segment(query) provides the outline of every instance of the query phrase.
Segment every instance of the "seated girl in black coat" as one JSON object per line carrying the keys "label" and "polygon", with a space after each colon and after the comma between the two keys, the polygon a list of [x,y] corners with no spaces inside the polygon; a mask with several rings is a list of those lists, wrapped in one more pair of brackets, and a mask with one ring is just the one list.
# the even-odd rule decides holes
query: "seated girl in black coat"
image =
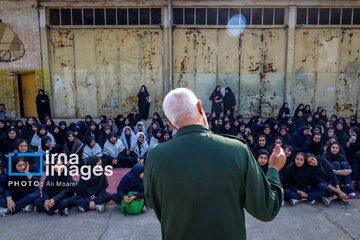
{"label": "seated girl in black coat", "polygon": [[[144,165],[140,163],[137,163],[121,180],[117,188],[117,193],[112,194],[111,198],[115,202],[119,204],[121,204],[121,200],[123,199],[124,201],[128,203],[138,198],[145,199],[143,183]],[[137,192],[137,194],[130,198],[126,195],[130,192]]]}
{"label": "seated girl in black coat", "polygon": [[349,194],[355,195],[354,191],[355,191],[353,187],[351,185],[351,176],[352,170],[348,162],[347,162],[345,154],[342,154],[340,150],[340,145],[336,142],[334,142],[329,145],[326,154],[322,156],[327,159],[334,167],[334,171],[338,179],[341,190],[346,193]]}
{"label": "seated girl in black coat", "polygon": [[293,206],[300,202],[304,201],[308,201],[312,205],[316,204],[316,200],[324,196],[324,192],[309,187],[310,183],[309,183],[311,171],[311,168],[305,160],[305,154],[301,152],[296,154],[294,162],[291,163],[285,168],[284,173],[283,183],[284,189],[284,196],[290,200],[290,204]]}
{"label": "seated girl in black coat", "polygon": [[81,175],[79,181],[77,195],[70,198],[69,202],[74,205],[78,207],[79,211],[83,212],[89,210],[96,210],[101,213],[105,211],[105,203],[111,200],[111,193],[105,192],[108,186],[108,182],[103,169],[101,175],[97,177],[94,173],[94,169],[98,174],[102,168],[102,162],[101,158],[95,156],[87,158],[86,164],[90,166],[89,170],[91,175],[88,180],[86,175]]}
{"label": "seated girl in black coat", "polygon": [[[7,202],[7,209],[13,214],[17,213],[23,209],[27,212],[31,212],[33,209],[33,204],[36,199],[40,197],[40,192],[39,185],[40,177],[32,176],[8,176],[5,190],[5,194]],[[40,170],[33,165],[30,165],[24,157],[14,157],[12,160],[12,172],[19,173],[35,173]],[[27,184],[22,185],[21,182],[26,182]],[[20,183],[19,185],[15,185],[14,183]]]}
{"label": "seated girl in black coat", "polygon": [[325,159],[320,157],[316,157],[311,154],[307,154],[305,158],[307,162],[311,167],[311,173],[310,177],[311,185],[312,186],[317,189],[323,191],[326,195],[321,199],[326,206],[330,206],[332,200],[340,198],[341,202],[345,204],[349,203],[348,199],[348,195],[341,190],[337,177],[333,171],[333,167],[331,163]]}
{"label": "seated girl in black coat", "polygon": [[35,205],[39,211],[45,212],[49,215],[53,215],[55,213],[60,212],[61,215],[67,215],[69,214],[68,210],[69,200],[73,193],[71,188],[73,181],[72,176],[64,174],[64,167],[66,168],[61,160],[58,160],[54,165],[54,175],[47,176],[44,182],[44,186],[42,190],[42,197],[35,200]]}

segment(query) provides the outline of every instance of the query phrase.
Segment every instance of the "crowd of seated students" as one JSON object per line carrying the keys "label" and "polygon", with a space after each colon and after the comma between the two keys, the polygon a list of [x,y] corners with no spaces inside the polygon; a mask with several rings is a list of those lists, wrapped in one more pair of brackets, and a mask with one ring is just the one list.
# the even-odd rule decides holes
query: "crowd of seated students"
{"label": "crowd of seated students", "polygon": [[[95,122],[89,114],[83,121],[71,122],[60,121],[58,126],[48,115],[45,120],[45,124],[39,124],[35,117],[29,117],[24,124],[21,120],[11,121],[0,121],[0,214],[13,213],[21,211],[31,211],[34,203],[37,209],[50,215],[57,213],[68,215],[68,206],[77,206],[80,211],[96,210],[100,212],[104,212],[104,204],[112,199],[119,205],[122,199],[127,202],[132,200],[126,194],[130,191],[140,192],[136,198],[144,198],[142,180],[147,153],[151,148],[176,136],[176,130],[163,121],[159,114],[155,112],[148,128],[142,121],[134,109],[128,116],[119,115],[115,118],[102,115],[99,123]],[[266,174],[270,156],[275,145],[279,144],[284,150],[287,158],[286,164],[280,173],[286,199],[293,205],[303,201],[315,204],[320,198],[328,207],[333,200],[337,199],[344,204],[349,204],[348,196],[355,196],[355,188],[360,187],[360,125],[354,115],[348,121],[333,114],[328,120],[326,111],[320,107],[312,114],[310,105],[300,104],[292,116],[288,104],[284,103],[276,118],[263,119],[259,116],[254,116],[245,122],[241,114],[235,117],[228,108],[222,115],[215,112],[207,114],[210,130],[215,134],[226,134],[236,136],[247,144],[259,164],[259,168]],[[12,181],[40,181],[38,176],[8,176],[8,155],[16,150],[20,153],[36,153],[64,154],[69,157],[74,153],[80,158],[80,165],[87,165],[92,169],[111,165],[114,168],[134,168],[119,183],[117,193],[111,194],[106,191],[108,184],[106,175],[93,176],[89,179],[80,178],[75,187],[71,187],[74,180],[60,170],[53,176],[46,176],[40,196],[40,187],[34,184],[18,187],[8,185]],[[36,157],[22,157],[18,156],[11,163],[13,172],[25,173],[39,170],[40,165]],[[55,181],[70,183],[58,186],[45,183]],[[60,166],[70,165],[59,160],[52,164]]]}
{"label": "crowd of seated students", "polygon": [[[35,204],[37,211],[45,212],[50,215],[57,213],[68,215],[68,206],[77,206],[80,211],[86,211],[95,209],[100,212],[104,212],[104,204],[112,199],[111,194],[105,191],[108,185],[106,175],[94,176],[85,180],[81,177],[77,184],[63,184],[59,186],[50,182],[58,182],[71,183],[75,181],[60,169],[57,173],[51,176],[47,176],[43,184],[41,197],[39,184],[28,184],[22,187],[12,186],[10,182],[30,181],[35,183],[40,181],[40,177],[32,176],[8,176],[8,160],[9,154],[15,151],[19,153],[65,154],[68,158],[75,154],[79,160],[79,166],[88,165],[91,169],[108,166],[115,168],[132,168],[136,165],[136,170],[130,171],[125,179],[128,179],[126,184],[119,181],[118,194],[113,194],[114,201],[120,204],[122,198],[128,202],[134,198],[128,198],[126,190],[141,192],[137,198],[144,198],[143,192],[142,179],[144,165],[148,151],[159,143],[167,141],[175,136],[176,130],[164,122],[158,113],[155,113],[148,129],[140,119],[137,111],[133,110],[127,117],[120,115],[115,118],[102,115],[98,124],[89,115],[82,121],[68,123],[62,120],[57,126],[50,116],[46,117],[45,124],[40,124],[35,117],[29,117],[24,124],[21,120],[13,121],[9,120],[5,121],[0,120],[0,215],[22,211],[32,211]],[[26,173],[39,172],[40,163],[38,157],[26,156],[15,156],[11,163],[13,173]],[[71,163],[58,160],[53,163],[44,162],[44,167],[50,164],[68,167]]]}
{"label": "crowd of seated students", "polygon": [[314,205],[319,198],[328,207],[333,200],[337,199],[343,204],[348,204],[348,197],[356,195],[355,188],[359,188],[360,184],[359,168],[360,164],[360,125],[355,114],[347,120],[334,114],[328,119],[326,110],[319,106],[314,113],[309,105],[299,104],[293,115],[291,115],[288,103],[284,103],[276,118],[272,117],[265,120],[258,116],[253,116],[246,124],[241,114],[235,117],[224,113],[223,117],[218,117],[215,112],[207,115],[210,128],[214,133],[234,135],[246,142],[265,174],[267,170],[267,162],[274,146],[278,144],[284,148],[287,158],[287,162],[280,174],[284,189],[285,197],[293,205],[303,201],[307,201]]}

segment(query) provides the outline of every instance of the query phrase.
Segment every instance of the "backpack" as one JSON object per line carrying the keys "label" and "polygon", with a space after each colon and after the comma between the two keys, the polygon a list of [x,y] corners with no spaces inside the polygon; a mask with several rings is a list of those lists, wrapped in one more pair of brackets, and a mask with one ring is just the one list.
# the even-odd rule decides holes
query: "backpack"
{"label": "backpack", "polygon": [[[143,212],[144,203],[144,199],[137,198],[135,199],[129,203],[126,203],[123,198],[120,205],[120,209],[122,213],[126,215],[127,214],[133,215],[137,215]],[[136,192],[130,192],[127,194],[129,198],[130,198],[138,193]]]}

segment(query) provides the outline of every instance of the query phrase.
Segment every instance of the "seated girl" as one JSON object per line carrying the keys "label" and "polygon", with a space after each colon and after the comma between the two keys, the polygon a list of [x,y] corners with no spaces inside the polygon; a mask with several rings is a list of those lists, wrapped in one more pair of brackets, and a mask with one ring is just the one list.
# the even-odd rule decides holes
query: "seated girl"
{"label": "seated girl", "polygon": [[[69,157],[72,154],[77,154],[80,160],[81,158],[82,160],[82,153],[84,146],[84,145],[80,140],[76,138],[74,132],[70,131],[68,131],[66,137],[66,141],[63,148],[64,153]],[[69,163],[66,164],[69,165]]]}
{"label": "seated girl", "polygon": [[[129,203],[135,199],[142,198],[140,199],[145,199],[144,189],[143,185],[144,165],[140,163],[137,163],[121,180],[117,188],[117,193],[112,194],[111,198],[115,202],[120,205],[122,200],[123,200],[128,203]],[[130,192],[136,192],[138,193],[130,198],[126,195]]]}
{"label": "seated girl", "polygon": [[114,167],[114,168],[121,167],[125,167],[127,164],[121,161],[120,156],[121,153],[125,151],[125,148],[121,141],[117,138],[117,134],[113,132],[109,134],[108,139],[105,143],[103,153],[104,155],[103,159],[104,165],[110,165]]}
{"label": "seated girl", "polygon": [[171,139],[171,135],[169,131],[165,130],[164,130],[161,138],[159,142],[160,143],[166,142],[167,141]]}
{"label": "seated girl", "polygon": [[0,144],[0,151],[4,154],[5,158],[5,163],[7,163],[8,155],[10,153],[14,152],[14,151],[16,148],[16,144],[19,138],[19,135],[16,129],[12,128],[9,128],[7,131],[7,137],[3,139],[2,140]]}
{"label": "seated girl", "polygon": [[86,163],[86,160],[90,157],[95,156],[99,158],[100,158],[104,155],[103,154],[101,147],[97,144],[96,139],[94,136],[89,136],[91,137],[88,137],[86,146],[84,148],[82,153],[82,157],[83,163]]}
{"label": "seated girl", "polygon": [[53,128],[52,134],[56,142],[57,147],[60,149],[62,149],[65,142],[65,139],[63,135],[60,131],[60,128],[59,127],[55,125],[54,130]]}
{"label": "seated girl", "polygon": [[130,127],[126,126],[128,127],[124,127],[122,134],[120,138],[120,139],[124,146],[126,150],[120,153],[120,159],[127,165],[123,167],[132,168],[137,162],[137,157],[135,153],[131,151],[131,144],[134,140],[135,142],[135,136],[133,133],[133,132]]}
{"label": "seated girl", "polygon": [[312,205],[316,204],[316,200],[324,196],[324,192],[309,187],[309,183],[311,171],[311,168],[305,160],[305,154],[301,152],[296,154],[294,162],[291,163],[285,168],[284,173],[283,185],[284,187],[284,196],[290,200],[290,204],[293,206],[300,202],[304,201],[308,201]]}
{"label": "seated girl", "polygon": [[[33,204],[36,199],[40,197],[40,192],[39,185],[40,177],[32,176],[8,176],[5,190],[5,194],[7,203],[7,207],[8,211],[14,214],[22,210],[26,212],[31,212],[33,209]],[[32,165],[30,165],[24,157],[14,157],[12,160],[12,172],[19,173],[24,173],[39,172],[39,169]],[[29,182],[28,184],[24,184],[14,185],[15,182]]]}
{"label": "seated girl", "polygon": [[54,165],[54,175],[47,176],[44,182],[42,190],[42,197],[35,200],[35,205],[39,211],[46,212],[49,216],[59,212],[62,215],[68,216],[69,214],[68,205],[69,207],[69,200],[73,193],[70,186],[73,181],[72,176],[64,174],[64,165],[62,161],[58,160]]}
{"label": "seated girl", "polygon": [[160,128],[156,129],[155,134],[151,137],[149,147],[151,149],[157,144],[158,144],[161,139],[162,135],[162,130],[163,129]]}
{"label": "seated girl", "polygon": [[[101,213],[105,211],[105,203],[111,200],[111,193],[105,192],[108,186],[108,182],[106,176],[105,176],[101,158],[99,158],[94,156],[87,159],[87,163],[86,164],[90,166],[89,170],[91,173],[90,179],[86,180],[86,176],[81,175],[78,186],[78,190],[77,195],[70,198],[69,201],[72,205],[78,206],[79,211],[83,212],[89,210],[96,210]],[[96,173],[101,173],[101,175],[97,176],[93,173],[95,168]]]}
{"label": "seated girl", "polygon": [[99,144],[101,148],[103,148],[106,141],[107,141],[108,137],[111,132],[111,127],[109,126],[105,126],[103,129],[103,131],[101,133],[98,144]]}
{"label": "seated girl", "polygon": [[150,149],[145,139],[145,137],[144,133],[140,132],[136,134],[135,140],[131,145],[131,150],[135,155],[138,163],[144,163],[146,159],[146,155],[147,153]]}
{"label": "seated girl", "polygon": [[[19,151],[17,152],[20,153],[32,153],[31,149],[27,141],[28,140],[23,139],[19,139],[16,144],[16,146],[15,150]],[[24,156],[24,157],[30,165],[32,165],[37,168],[39,168],[39,157],[31,156]]]}
{"label": "seated girl", "polygon": [[146,140],[149,144],[151,139],[151,138],[154,134],[155,136],[155,131],[159,128],[161,128],[159,124],[157,123],[159,122],[153,121],[151,125],[149,126],[147,130],[146,135],[144,133],[144,136],[146,136]]}
{"label": "seated girl", "polygon": [[350,194],[355,195],[353,186],[351,186],[351,176],[352,170],[349,164],[346,159],[346,156],[340,152],[340,145],[336,142],[334,142],[329,145],[326,154],[322,156],[327,159],[334,167],[334,171],[338,179],[341,190],[347,194]]}
{"label": "seated girl", "polygon": [[138,132],[142,132],[145,133],[146,131],[144,123],[142,121],[140,121],[138,122],[137,123],[135,127],[134,132],[136,135]]}
{"label": "seated girl", "polygon": [[258,135],[257,139],[257,143],[252,150],[253,155],[256,156],[258,151],[262,149],[263,149],[269,152],[269,148],[270,149],[267,144],[266,137],[265,135],[261,134],[259,135]]}
{"label": "seated girl", "polygon": [[348,195],[341,190],[337,177],[333,171],[333,167],[330,162],[325,159],[321,157],[316,157],[311,154],[307,154],[305,158],[307,162],[311,167],[310,184],[315,188],[325,193],[325,196],[321,198],[323,202],[326,206],[330,206],[332,200],[340,198],[340,202],[344,204],[348,204],[349,203],[348,199]]}
{"label": "seated girl", "polygon": [[34,135],[32,139],[30,144],[32,149],[35,151],[37,151],[39,146],[41,145],[41,138],[45,136],[49,136],[51,139],[53,145],[56,145],[56,142],[53,136],[47,130],[45,125],[43,124],[42,124],[38,127],[37,131]]}
{"label": "seated girl", "polygon": [[322,135],[319,133],[315,133],[309,138],[308,138],[304,145],[302,147],[302,152],[306,153],[310,153],[316,156],[320,156],[322,154],[323,150],[322,141],[321,142]]}
{"label": "seated girl", "polygon": [[48,136],[44,136],[41,140],[41,144],[38,149],[38,152],[41,153],[45,154],[47,150],[50,154],[60,153],[61,150],[58,147],[58,145],[53,146],[51,138]]}
{"label": "seated girl", "polygon": [[265,175],[266,175],[268,168],[269,152],[267,150],[261,149],[257,152],[256,158],[258,163]]}

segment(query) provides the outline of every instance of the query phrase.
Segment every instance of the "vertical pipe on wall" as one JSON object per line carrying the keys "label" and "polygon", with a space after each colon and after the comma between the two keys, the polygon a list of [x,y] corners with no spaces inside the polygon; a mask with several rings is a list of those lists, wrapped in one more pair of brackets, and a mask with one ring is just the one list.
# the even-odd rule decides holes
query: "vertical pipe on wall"
{"label": "vertical pipe on wall", "polygon": [[167,7],[168,13],[168,20],[167,18],[168,26],[168,68],[168,72],[169,90],[170,92],[173,88],[173,65],[173,29],[172,31],[173,25],[172,6],[172,1],[170,0],[168,0],[168,9]]}
{"label": "vertical pipe on wall", "polygon": [[296,7],[294,6],[290,6],[288,10],[288,20],[287,18],[288,26],[286,44],[287,44],[286,48],[285,71],[285,98],[284,100],[289,103],[289,108],[292,109],[292,84],[294,80],[294,69],[295,47],[295,36],[296,14]]}

